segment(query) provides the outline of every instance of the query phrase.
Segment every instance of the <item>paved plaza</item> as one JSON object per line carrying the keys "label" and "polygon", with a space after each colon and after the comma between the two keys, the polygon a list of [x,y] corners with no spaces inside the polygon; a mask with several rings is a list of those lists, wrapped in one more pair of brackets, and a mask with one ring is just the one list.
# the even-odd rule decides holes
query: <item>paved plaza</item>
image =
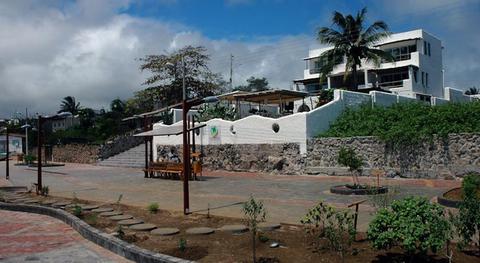
{"label": "paved plaza", "polygon": [[[270,175],[255,173],[214,171],[205,173],[201,181],[190,181],[190,211],[204,213],[210,206],[212,214],[235,217],[242,217],[240,203],[244,201],[252,194],[257,198],[264,201],[268,214],[267,221],[297,224],[306,211],[318,201],[323,200],[338,207],[345,207],[350,203],[369,198],[364,196],[342,196],[329,193],[329,188],[334,185],[352,181],[350,177],[318,176],[298,176]],[[44,186],[49,186],[51,195],[72,198],[74,191],[78,198],[102,202],[115,202],[119,195],[123,195],[122,203],[137,206],[144,207],[153,202],[159,203],[161,209],[183,211],[183,202],[182,181],[174,180],[144,178],[142,170],[135,168],[104,167],[91,165],[73,164],[67,164],[62,167],[44,168],[43,179]],[[460,181],[414,179],[382,179],[382,183],[394,187],[400,192],[398,198],[409,195],[420,195],[432,199],[450,188],[460,186]],[[9,184],[20,186],[30,186],[37,178],[36,168],[12,165]],[[368,205],[360,205],[359,230],[366,230],[373,208]],[[0,162],[0,178],[4,178],[5,172],[5,162]],[[364,177],[361,181],[375,183],[375,178]]]}
{"label": "paved plaza", "polygon": [[69,226],[58,220],[48,216],[35,214],[0,210],[0,261],[12,263],[17,262],[40,262],[44,263],[67,262],[86,262],[90,263],[101,262],[131,262],[86,240],[82,236]]}

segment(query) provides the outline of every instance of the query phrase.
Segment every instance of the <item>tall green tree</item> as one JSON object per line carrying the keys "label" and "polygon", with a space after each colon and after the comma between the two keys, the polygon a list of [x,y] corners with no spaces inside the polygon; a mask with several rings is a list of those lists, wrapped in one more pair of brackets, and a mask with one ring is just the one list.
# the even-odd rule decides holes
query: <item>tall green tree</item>
{"label": "tall green tree", "polygon": [[[166,106],[181,102],[183,95],[182,82],[183,74],[185,77],[188,98],[209,96],[221,93],[226,85],[220,75],[212,72],[207,65],[210,59],[205,48],[200,46],[196,47],[191,46],[187,46],[174,52],[162,55],[149,55],[139,59],[142,63],[140,67],[140,71],[149,71],[153,74],[142,84],[148,86],[148,89],[135,93],[135,98],[141,102],[145,110],[151,110],[157,105]],[[136,104],[129,102],[130,106]],[[184,61],[184,67],[182,61]]]}
{"label": "tall green tree", "polygon": [[125,103],[120,99],[118,98],[113,100],[112,101],[110,104],[110,109],[111,111],[121,115],[123,115],[125,111],[126,107]]}
{"label": "tall green tree", "polygon": [[236,90],[243,91],[249,91],[247,92],[256,91],[264,91],[270,89],[268,85],[269,85],[268,81],[265,77],[259,78],[257,78],[252,76],[245,81],[247,81],[247,85],[243,85],[235,87],[234,90],[235,92]]}
{"label": "tall green tree", "polygon": [[323,44],[334,47],[320,55],[321,66],[320,67],[321,81],[324,81],[327,75],[331,73],[335,66],[343,63],[344,57],[346,58],[346,66],[345,70],[344,81],[352,74],[352,90],[358,90],[357,69],[361,67],[363,62],[370,62],[379,67],[382,60],[393,61],[393,57],[388,53],[379,49],[373,48],[373,45],[384,39],[390,35],[387,24],[382,21],[376,21],[368,27],[365,24],[367,9],[364,8],[355,15],[344,15],[336,11],[332,14],[332,27],[321,27],[318,31],[317,39]]}
{"label": "tall green tree", "polygon": [[62,101],[60,107],[60,111],[59,109],[58,113],[65,112],[69,112],[75,115],[79,112],[80,108],[80,103],[76,101],[75,97],[71,96],[66,96],[68,97],[64,97]]}
{"label": "tall green tree", "polygon": [[474,86],[472,87],[471,87],[464,93],[467,95],[475,95],[480,94],[480,90],[478,89]]}

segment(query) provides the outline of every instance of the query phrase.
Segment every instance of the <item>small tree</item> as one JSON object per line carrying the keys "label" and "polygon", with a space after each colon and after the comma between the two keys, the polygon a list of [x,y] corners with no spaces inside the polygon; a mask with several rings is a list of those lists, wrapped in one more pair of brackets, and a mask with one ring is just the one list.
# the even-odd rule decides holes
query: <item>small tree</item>
{"label": "small tree", "polygon": [[477,247],[480,252],[480,174],[472,174],[466,176],[463,181],[462,184],[463,201],[459,208],[459,212],[458,216],[454,220],[456,229],[459,234],[461,239],[460,246],[463,247],[467,246],[468,244],[475,243],[475,237],[478,237],[477,243]]}
{"label": "small tree", "polygon": [[310,209],[301,221],[301,223],[305,226],[307,234],[313,238],[315,246],[319,249],[321,248],[321,240],[325,237],[328,241],[328,248],[333,251],[338,252],[343,263],[346,255],[345,254],[350,248],[355,236],[356,232],[354,228],[354,217],[349,210],[338,211],[333,207],[320,202],[320,203]]}
{"label": "small tree", "polygon": [[253,262],[256,263],[256,236],[258,228],[258,224],[265,221],[266,215],[266,211],[263,205],[263,202],[255,200],[253,196],[251,196],[248,201],[244,203],[242,208],[245,218],[246,223],[250,229],[252,233],[252,244]]}
{"label": "small tree", "polygon": [[398,200],[393,202],[390,208],[379,210],[372,222],[369,225],[367,235],[372,242],[373,247],[377,249],[388,249],[394,246],[399,246],[405,250],[410,257],[411,257],[419,252],[424,255],[430,250],[434,253],[442,249],[451,236],[451,229],[449,221],[445,218],[443,208],[437,204],[433,204],[423,197],[408,197],[402,200]]}
{"label": "small tree", "polygon": [[354,150],[350,148],[346,148],[342,147],[339,152],[337,160],[339,164],[344,165],[342,166],[347,166],[352,174],[352,175],[354,186],[358,186],[359,184],[358,178],[358,174],[361,174],[362,170],[363,161],[361,157],[356,154]]}

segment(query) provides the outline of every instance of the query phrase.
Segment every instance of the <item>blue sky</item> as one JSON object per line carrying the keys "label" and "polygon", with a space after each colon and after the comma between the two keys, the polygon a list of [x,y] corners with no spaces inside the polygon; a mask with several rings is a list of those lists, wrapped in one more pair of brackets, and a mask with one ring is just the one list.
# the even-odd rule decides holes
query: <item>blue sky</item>
{"label": "blue sky", "polygon": [[473,86],[480,87],[480,15],[480,0],[334,0],[328,1],[310,0],[73,0],[20,0],[16,1],[0,1],[0,79],[0,117],[10,117],[14,111],[24,111],[26,106],[33,112],[48,113],[57,111],[61,98],[72,95],[84,106],[97,109],[108,108],[109,102],[116,98],[126,99],[145,87],[141,85],[147,74],[140,71],[138,59],[146,55],[171,52],[186,45],[201,45],[206,47],[211,57],[210,68],[229,79],[230,54],[234,55],[233,85],[242,85],[249,76],[266,77],[273,88],[291,88],[292,80],[302,77],[304,66],[302,58],[306,56],[309,49],[319,45],[315,38],[315,30],[321,26],[329,26],[332,12],[354,13],[366,5],[368,9],[368,21],[385,20],[393,32],[422,28],[441,39],[445,48],[444,57],[445,78],[447,86],[463,89]]}

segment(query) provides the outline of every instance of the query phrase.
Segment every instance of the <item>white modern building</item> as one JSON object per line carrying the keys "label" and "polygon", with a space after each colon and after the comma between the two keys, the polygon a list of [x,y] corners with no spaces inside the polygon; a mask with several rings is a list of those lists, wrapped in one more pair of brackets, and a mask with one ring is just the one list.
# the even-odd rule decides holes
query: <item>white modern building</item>
{"label": "white modern building", "polygon": [[[386,39],[374,46],[374,47],[391,53],[395,60],[394,62],[384,62],[378,67],[370,63],[362,63],[362,67],[358,71],[359,91],[367,92],[373,90],[389,92],[394,94],[423,100],[430,101],[432,96],[444,99],[442,52],[443,49],[441,41],[437,38],[421,29],[411,31],[393,34]],[[341,64],[334,68],[332,72],[328,76],[326,82],[320,84],[320,77],[319,70],[322,64],[319,58],[322,53],[334,47],[328,47],[319,49],[310,50],[308,57],[304,58],[306,65],[303,78],[294,80],[295,86],[297,90],[304,91],[314,94],[321,89],[334,88],[332,89],[347,87],[351,85],[348,81],[344,82],[345,64]]]}
{"label": "white modern building", "polygon": [[[14,134],[10,134],[9,139],[9,153],[19,154],[23,153],[23,144],[22,139],[23,141],[23,137],[22,135]],[[6,140],[6,136],[4,135],[0,135],[0,155],[2,155],[6,154],[6,147],[7,149]]]}

